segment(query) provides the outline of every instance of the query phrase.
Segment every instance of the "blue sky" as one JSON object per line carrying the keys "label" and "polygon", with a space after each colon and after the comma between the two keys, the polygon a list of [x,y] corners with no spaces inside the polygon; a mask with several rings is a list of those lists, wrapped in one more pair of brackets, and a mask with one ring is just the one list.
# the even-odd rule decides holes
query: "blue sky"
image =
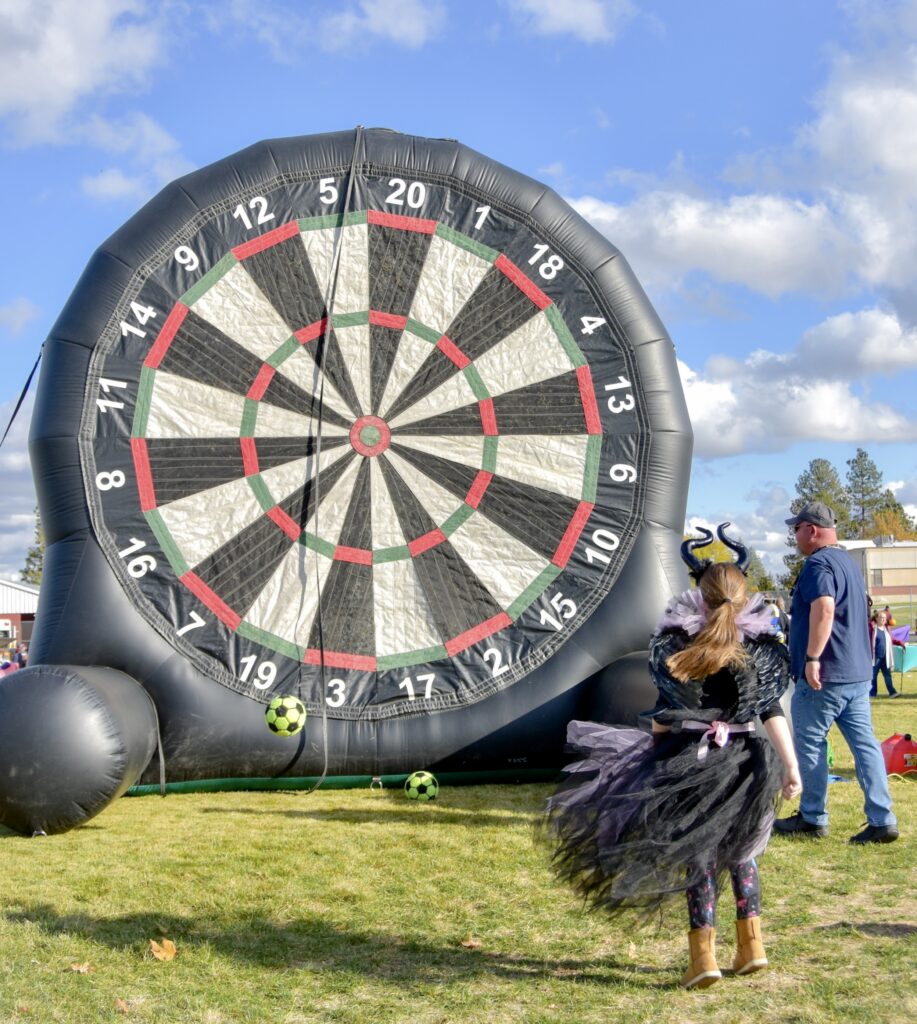
{"label": "blue sky", "polygon": [[[767,4],[671,0],[247,0],[79,0],[0,0],[0,103],[4,254],[0,290],[0,347],[3,369],[0,415],[4,426],[39,348],[94,248],[169,180],[262,139],[372,125],[454,139],[553,186],[624,252],[675,341],[697,439],[687,522],[732,521],[772,567],[786,550],[782,522],[798,476],[813,457],[829,458],[843,474],[858,445],[868,450],[903,504],[917,511],[917,1],[772,0]],[[5,499],[0,506],[0,576],[16,572],[32,539],[34,497],[26,452],[29,402],[0,454]]]}

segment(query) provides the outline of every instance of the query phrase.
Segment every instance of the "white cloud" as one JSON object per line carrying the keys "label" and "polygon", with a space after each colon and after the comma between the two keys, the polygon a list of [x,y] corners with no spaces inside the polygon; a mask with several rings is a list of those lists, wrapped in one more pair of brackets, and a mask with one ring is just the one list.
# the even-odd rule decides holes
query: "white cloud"
{"label": "white cloud", "polygon": [[886,485],[903,507],[907,515],[917,521],[917,476],[907,480],[888,481]]}
{"label": "white cloud", "polygon": [[537,35],[549,35],[568,34],[588,43],[612,41],[623,27],[637,15],[637,7],[629,0],[508,0],[510,8],[522,19],[528,30]]}
{"label": "white cloud", "polygon": [[14,336],[20,335],[25,328],[39,313],[38,307],[25,297],[18,297],[0,308],[0,327]]}
{"label": "white cloud", "polygon": [[859,444],[894,440],[900,442],[917,441],[917,422],[882,401],[860,399],[847,382],[834,380],[809,380],[792,376],[776,376],[764,385],[753,359],[733,362],[731,375],[726,376],[720,365],[715,376],[698,372],[679,361],[679,371],[695,436],[695,457],[704,459],[782,450],[799,441],[849,442]]}
{"label": "white cloud", "polygon": [[246,39],[255,38],[265,46],[278,63],[291,64],[300,61],[303,49],[317,45],[330,53],[348,48],[363,48],[370,43],[381,40],[409,49],[419,49],[440,33],[446,21],[446,9],[442,0],[355,0],[335,13],[318,18],[316,12],[302,13],[300,5],[275,3],[267,6],[256,0],[232,0],[227,4],[212,7],[205,12],[211,31],[220,33],[229,28],[244,32]]}
{"label": "white cloud", "polygon": [[[721,284],[740,285],[772,298],[792,293],[833,296],[850,289],[874,289],[917,321],[917,308],[911,299],[917,279],[917,2],[903,4],[847,4],[862,34],[856,44],[857,52],[835,52],[825,86],[813,100],[815,115],[779,148],[740,156],[723,172],[726,186],[741,187],[742,194],[716,194],[709,187],[702,191],[686,181],[683,167],[674,166],[663,181],[617,169],[608,179],[633,190],[633,201],[611,204],[586,195],[573,204],[621,250],[652,291],[684,292],[692,275],[702,274]],[[572,6],[545,2],[548,7],[566,10]]]}
{"label": "white cloud", "polygon": [[92,198],[103,201],[118,200],[129,198],[141,198],[146,195],[146,190],[141,179],[127,176],[120,168],[111,167],[93,176],[86,176],[81,179],[81,186],[84,192]]}
{"label": "white cloud", "polygon": [[[0,451],[0,473],[3,479],[3,501],[0,505],[0,576],[7,578],[18,573],[24,564],[26,550],[34,541],[34,510],[36,499],[27,447],[29,427],[33,404],[33,394],[29,393]],[[0,406],[0,437],[5,429],[15,406],[15,400]]]}
{"label": "white cloud", "polygon": [[659,190],[647,192],[628,205],[611,204],[589,196],[571,201],[579,213],[618,246],[649,289],[678,290],[691,273],[704,272],[720,282],[742,285],[773,298],[786,293],[806,290],[822,294],[837,294],[846,286],[849,269],[857,254],[854,242],[839,227],[825,203],[808,204],[776,195],[743,195],[717,201],[680,191]]}
{"label": "white cloud", "polygon": [[739,495],[735,495],[735,504],[719,508],[703,515],[689,511],[686,523],[686,531],[697,531],[698,526],[714,530],[718,524],[728,521],[734,525],[727,532],[739,538],[759,556],[768,572],[774,576],[780,576],[785,570],[783,556],[789,552],[784,521],[789,514],[791,496],[782,485],[774,482],[766,482],[761,486],[744,495],[740,504]]}
{"label": "white cloud", "polygon": [[328,17],[321,22],[320,30],[323,46],[330,50],[341,50],[372,36],[411,49],[419,49],[439,32],[445,22],[445,8],[436,0],[358,0],[357,4],[342,12]]}
{"label": "white cloud", "polygon": [[98,200],[143,199],[171,180],[192,170],[194,165],[181,154],[179,143],[157,122],[145,114],[136,112],[115,121],[93,114],[80,129],[81,136],[95,146],[111,154],[123,157],[133,169],[132,174],[116,166],[109,167],[94,175],[83,177],[81,184],[85,193]]}
{"label": "white cloud", "polygon": [[763,351],[755,352],[749,358],[749,365],[755,372],[768,376],[850,381],[875,375],[892,377],[900,372],[917,368],[917,329],[905,327],[894,313],[872,308],[833,316],[805,332],[796,351],[785,356]]}
{"label": "white cloud", "polygon": [[93,94],[131,91],[144,83],[151,68],[159,61],[162,42],[157,13],[149,14],[147,5],[139,0],[5,0],[0,9],[0,113],[13,123],[16,141],[26,143],[62,141],[62,123],[80,103]]}

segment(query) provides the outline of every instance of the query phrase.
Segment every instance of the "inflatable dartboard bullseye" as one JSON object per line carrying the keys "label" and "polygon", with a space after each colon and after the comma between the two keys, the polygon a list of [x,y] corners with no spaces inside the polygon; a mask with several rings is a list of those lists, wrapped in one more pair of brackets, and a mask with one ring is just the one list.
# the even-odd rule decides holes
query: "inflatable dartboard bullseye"
{"label": "inflatable dartboard bullseye", "polygon": [[[333,774],[395,772],[421,762],[439,770],[552,765],[560,758],[565,724],[584,700],[583,680],[646,644],[655,617],[680,580],[678,565],[691,439],[671,343],[621,256],[550,190],[453,142],[361,130],[263,143],[168,186],[96,253],[48,342],[30,444],[49,546],[32,662],[109,665],[141,682],[158,707],[169,780],[309,774],[328,764]],[[297,694],[311,713],[300,747],[265,734],[262,707],[279,694]]]}

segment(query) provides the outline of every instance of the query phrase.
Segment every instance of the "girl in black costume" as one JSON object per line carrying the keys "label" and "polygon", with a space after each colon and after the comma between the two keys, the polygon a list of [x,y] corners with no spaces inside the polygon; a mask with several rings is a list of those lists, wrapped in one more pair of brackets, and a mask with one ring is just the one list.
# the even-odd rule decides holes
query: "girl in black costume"
{"label": "girl in black costume", "polygon": [[[650,645],[650,672],[659,692],[657,705],[645,715],[651,719],[652,732],[571,721],[567,739],[583,760],[567,769],[571,775],[548,802],[547,830],[554,845],[554,870],[593,905],[613,913],[633,909],[647,913],[659,908],[669,897],[688,894],[690,964],[681,982],[684,987],[707,987],[722,977],[714,956],[716,894],[728,871],[736,898],[738,947],[734,964],[736,974],[749,974],[767,965],[760,929],[760,900],[756,860],[767,844],[779,792],[789,800],[801,791],[798,766],[779,700],[789,681],[786,648],[771,635],[771,620],[759,595],[748,596],[746,586],[747,550],[724,534],[725,523],[717,531],[721,540],[740,555],[736,565],[699,563],[692,549],[712,542],[712,534],[683,544],[682,553],[699,585],[671,600]],[[762,720],[771,743],[755,734],[756,715]]]}

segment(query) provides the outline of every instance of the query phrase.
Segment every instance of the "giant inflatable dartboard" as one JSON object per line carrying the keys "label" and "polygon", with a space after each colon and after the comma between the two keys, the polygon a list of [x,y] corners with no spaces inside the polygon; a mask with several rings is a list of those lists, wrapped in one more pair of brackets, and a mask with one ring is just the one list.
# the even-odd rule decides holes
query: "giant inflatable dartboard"
{"label": "giant inflatable dartboard", "polygon": [[[262,143],[170,185],[99,249],[49,338],[30,442],[49,547],[33,660],[113,666],[138,679],[155,698],[170,762],[182,775],[304,773],[330,752],[332,771],[426,764],[454,755],[478,764],[491,734],[503,764],[519,747],[557,734],[559,757],[564,723],[541,710],[621,655],[644,647],[655,617],[676,585],[691,439],[670,341],[626,264],[614,248],[547,188],[454,142],[361,130]],[[260,722],[260,707],[278,693],[294,693],[333,722],[324,754],[310,742],[286,764]],[[513,723],[536,711],[544,719],[515,733]]]}
{"label": "giant inflatable dartboard", "polygon": [[299,181],[265,181],[204,212],[145,272],[95,354],[83,430],[87,488],[95,529],[121,582],[153,624],[214,678],[254,695],[301,690],[311,707],[364,717],[463,705],[521,678],[556,651],[609,592],[634,536],[646,478],[647,422],[641,411],[637,370],[610,311],[557,237],[486,192],[416,172],[408,178],[382,168],[366,168],[352,181],[348,169]]}

